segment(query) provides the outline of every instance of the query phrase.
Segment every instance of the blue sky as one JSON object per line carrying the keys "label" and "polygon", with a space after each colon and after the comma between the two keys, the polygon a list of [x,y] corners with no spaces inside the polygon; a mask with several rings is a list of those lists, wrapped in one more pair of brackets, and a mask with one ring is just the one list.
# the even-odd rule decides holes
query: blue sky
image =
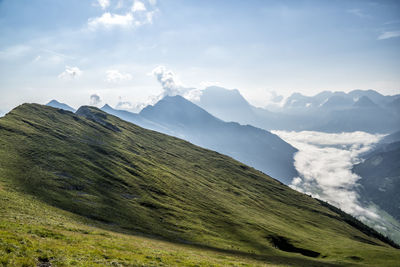
{"label": "blue sky", "polygon": [[165,71],[171,82],[181,87],[203,88],[214,84],[229,88],[238,88],[251,103],[264,107],[275,93],[287,96],[294,91],[310,95],[326,90],[374,89],[384,94],[400,93],[400,1],[355,1],[349,0],[333,1],[240,1],[120,0],[58,0],[0,0],[0,110],[6,111],[24,102],[45,103],[54,98],[76,107],[89,103],[91,95],[96,94],[102,99],[99,104],[126,102],[133,104],[147,102],[153,97],[162,94],[163,90],[153,69]]}

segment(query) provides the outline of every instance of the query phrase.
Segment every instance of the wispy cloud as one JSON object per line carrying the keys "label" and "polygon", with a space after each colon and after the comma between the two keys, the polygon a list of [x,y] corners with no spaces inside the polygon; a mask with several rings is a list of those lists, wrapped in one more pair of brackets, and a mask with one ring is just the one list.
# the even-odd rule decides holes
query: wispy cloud
{"label": "wispy cloud", "polygon": [[68,59],[75,59],[72,57],[67,55],[53,50],[47,49],[41,49],[41,51],[55,55],[61,58]]}
{"label": "wispy cloud", "polygon": [[347,12],[354,15],[359,17],[362,18],[370,18],[370,15],[365,14],[361,9],[354,8],[356,9],[348,9]]}
{"label": "wispy cloud", "polygon": [[58,78],[67,80],[71,79],[75,79],[81,76],[83,72],[77,67],[74,67],[66,66],[64,71],[60,74],[59,73]]}
{"label": "wispy cloud", "polygon": [[0,51],[0,59],[14,59],[18,57],[24,56],[33,49],[29,46],[25,45],[14,45],[1,50]]}
{"label": "wispy cloud", "polygon": [[119,71],[120,70],[112,69],[106,71],[106,81],[110,83],[116,83],[126,81],[128,81],[132,79],[132,75],[128,73],[124,73]]}
{"label": "wispy cloud", "polygon": [[379,35],[377,39],[380,40],[388,39],[393,38],[400,37],[400,31],[388,31],[384,32],[380,35]]}
{"label": "wispy cloud", "polygon": [[48,49],[40,49],[40,54],[39,54],[35,56],[33,61],[31,62],[37,63],[39,62],[43,64],[53,65],[56,64],[61,64],[71,59],[74,59],[74,57],[61,53]]}
{"label": "wispy cloud", "polygon": [[390,20],[392,21],[388,21],[382,24],[386,25],[389,25],[396,24],[400,23],[400,20]]}

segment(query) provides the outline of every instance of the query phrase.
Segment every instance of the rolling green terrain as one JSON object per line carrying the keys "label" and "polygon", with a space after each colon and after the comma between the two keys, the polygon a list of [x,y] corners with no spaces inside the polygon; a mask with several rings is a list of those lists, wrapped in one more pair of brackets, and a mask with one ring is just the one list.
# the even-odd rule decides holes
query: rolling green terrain
{"label": "rolling green terrain", "polygon": [[183,265],[187,266],[230,265],[278,265],[319,266],[340,265],[395,266],[400,260],[400,251],[390,245],[386,239],[335,208],[295,191],[262,173],[221,154],[195,146],[182,140],[138,127],[91,107],[80,107],[77,114],[36,104],[23,104],[0,119],[0,262],[4,265],[78,265],[89,266],[96,265]]}

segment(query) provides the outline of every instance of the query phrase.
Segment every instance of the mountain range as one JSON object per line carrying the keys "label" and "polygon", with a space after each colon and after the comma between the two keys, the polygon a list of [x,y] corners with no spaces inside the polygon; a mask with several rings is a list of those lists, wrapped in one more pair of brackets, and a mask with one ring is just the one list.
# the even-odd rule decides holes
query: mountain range
{"label": "mountain range", "polygon": [[[234,122],[226,122],[217,118],[198,106],[180,96],[167,96],[154,105],[146,107],[138,114],[111,108],[108,104],[102,107],[103,111],[146,128],[181,138],[199,146],[211,149],[230,156],[240,161],[266,173],[286,184],[290,184],[292,178],[298,175],[293,165],[293,156],[297,150],[276,136],[264,130],[248,125],[244,125]],[[375,150],[364,155],[364,161],[354,166],[353,171],[360,176],[358,191],[360,197],[366,207],[371,204],[378,206],[396,219],[400,221],[400,209],[397,203],[400,186],[399,180],[400,174],[398,162],[400,161],[399,151],[400,131],[387,136],[377,145]],[[375,103],[389,104],[393,97],[385,97],[373,91],[362,91],[356,90],[347,94],[341,93],[322,92],[313,98],[313,105],[317,106],[323,101],[325,109],[329,108],[340,113],[352,112],[345,109],[338,111],[337,106],[343,107],[351,104],[350,99],[345,100],[347,95],[358,99],[352,105],[358,108],[375,109],[382,109]],[[244,112],[236,114],[237,118],[242,114],[252,115],[256,119],[255,113],[262,114],[262,110],[252,107],[240,94],[238,90],[228,90],[216,87],[212,87],[205,90],[200,102],[207,110],[216,105],[231,114],[237,110]],[[295,108],[293,98],[301,99],[305,96],[295,95],[290,101],[290,108]],[[286,118],[293,116],[300,116],[297,120],[301,121],[301,111],[291,114],[286,113]],[[301,106],[311,99],[307,98],[296,105]],[[355,120],[351,125],[357,125],[360,121]],[[235,103],[234,107],[227,104],[227,102]],[[354,119],[350,113],[346,118]],[[270,118],[276,116],[270,111]],[[336,122],[343,125],[343,119]],[[65,103],[57,105],[65,108]],[[218,101],[222,101],[224,103],[218,106]]]}
{"label": "mountain range", "polygon": [[[83,106],[74,113],[61,109],[35,104],[22,104],[0,119],[0,232],[2,237],[0,258],[4,264],[45,266],[82,264],[93,265],[192,265],[231,265],[239,256],[242,264],[252,265],[339,266],[347,265],[394,266],[400,261],[398,246],[372,229],[328,204],[298,192],[254,169],[227,156],[200,147],[183,140],[139,127],[93,107]],[[154,107],[144,112],[151,116]],[[160,238],[171,243],[161,245]],[[140,244],[134,250],[135,242]]]}
{"label": "mountain range", "polygon": [[395,131],[400,123],[400,112],[399,107],[400,95],[384,96],[373,90],[354,90],[348,93],[325,91],[313,96],[305,96],[299,93],[294,93],[286,99],[283,105],[270,110],[265,108],[258,108],[249,104],[239,92],[238,90],[230,90],[219,87],[207,87],[202,93],[199,99],[195,103],[220,119],[227,121],[234,121],[243,124],[250,124],[268,130],[279,130],[296,131],[309,130],[329,132],[337,132],[362,131],[376,133],[389,133]]}
{"label": "mountain range", "polygon": [[364,201],[373,203],[381,208],[400,222],[400,156],[400,131],[399,131],[385,137],[378,144],[375,149],[364,155],[364,160],[360,163],[354,166],[353,171],[358,174],[361,178],[359,182],[361,186],[358,190]]}
{"label": "mountain range", "polygon": [[166,96],[154,105],[145,107],[139,114],[132,113],[127,111],[113,109],[108,105],[104,105],[101,109],[106,112],[138,125],[142,127],[178,137],[205,148],[211,149],[234,158],[259,170],[277,179],[286,184],[290,183],[292,179],[298,175],[293,164],[293,157],[297,150],[274,134],[264,130],[248,125],[243,125],[233,122],[225,122],[213,116],[201,108],[191,102],[180,96]]}

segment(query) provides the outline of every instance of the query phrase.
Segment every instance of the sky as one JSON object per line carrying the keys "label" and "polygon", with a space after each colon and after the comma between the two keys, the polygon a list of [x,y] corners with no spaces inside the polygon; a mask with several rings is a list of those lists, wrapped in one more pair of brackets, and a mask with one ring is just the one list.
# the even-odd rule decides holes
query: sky
{"label": "sky", "polygon": [[[108,103],[113,106],[132,108],[137,104],[144,103],[163,93],[163,82],[173,82],[184,87],[202,89],[211,85],[217,85],[227,88],[237,88],[255,106],[266,106],[271,96],[280,95],[287,96],[294,92],[313,95],[323,90],[348,91],[355,89],[373,89],[385,94],[400,94],[400,1],[336,0],[251,1],[225,0],[217,1],[169,0],[0,0],[0,114],[24,102],[48,103],[52,98],[76,107],[87,104],[101,105]],[[161,81],[159,77],[170,77]]]}

